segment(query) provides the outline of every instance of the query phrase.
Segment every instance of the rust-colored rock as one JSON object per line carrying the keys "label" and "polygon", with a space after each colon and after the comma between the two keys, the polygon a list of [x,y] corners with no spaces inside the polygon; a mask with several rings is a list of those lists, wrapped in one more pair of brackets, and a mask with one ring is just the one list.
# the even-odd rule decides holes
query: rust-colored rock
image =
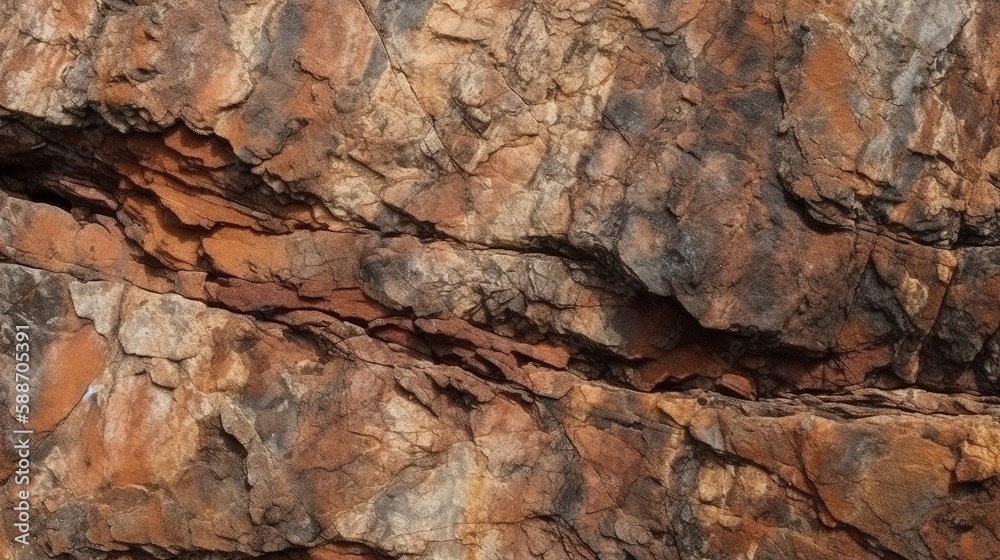
{"label": "rust-colored rock", "polygon": [[[30,0],[0,3],[0,323],[4,434],[0,557],[92,560],[284,558],[319,560],[407,558],[678,559],[828,558],[987,559],[1000,557],[1000,108],[1000,10],[987,0],[932,0],[529,2],[260,0],[252,2]],[[16,541],[18,451],[12,429],[31,428],[30,545]],[[19,324],[31,331],[30,415],[17,419],[16,334]]]}

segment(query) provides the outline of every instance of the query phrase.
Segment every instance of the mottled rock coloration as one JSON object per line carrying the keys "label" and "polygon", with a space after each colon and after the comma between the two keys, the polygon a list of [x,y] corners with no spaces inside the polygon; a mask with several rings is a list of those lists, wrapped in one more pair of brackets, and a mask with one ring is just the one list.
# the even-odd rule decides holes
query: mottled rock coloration
{"label": "mottled rock coloration", "polygon": [[[5,444],[0,453],[0,557],[16,560],[455,559],[848,559],[1000,559],[1000,181],[1000,6],[988,0],[499,1],[433,0],[0,0],[0,398],[11,414],[0,416]],[[18,453],[15,429],[30,429],[30,544],[17,543]],[[17,326],[31,333],[30,390],[15,385]],[[30,395],[29,421],[19,422],[13,404]]]}

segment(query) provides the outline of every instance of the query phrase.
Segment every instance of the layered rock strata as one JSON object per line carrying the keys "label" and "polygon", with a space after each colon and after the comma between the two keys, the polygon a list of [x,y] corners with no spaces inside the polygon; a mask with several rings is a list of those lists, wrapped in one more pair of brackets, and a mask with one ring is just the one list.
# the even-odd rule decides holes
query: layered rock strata
{"label": "layered rock strata", "polygon": [[[1000,8],[984,0],[518,2],[249,0],[194,1],[28,0],[0,2],[0,325],[4,433],[31,428],[31,543],[15,542],[18,450],[5,445],[1,554],[12,559],[287,558],[318,560],[406,558],[681,559],[825,558],[986,559],[1000,557],[1000,102]],[[31,332],[31,418],[24,426],[15,415],[16,326]]]}

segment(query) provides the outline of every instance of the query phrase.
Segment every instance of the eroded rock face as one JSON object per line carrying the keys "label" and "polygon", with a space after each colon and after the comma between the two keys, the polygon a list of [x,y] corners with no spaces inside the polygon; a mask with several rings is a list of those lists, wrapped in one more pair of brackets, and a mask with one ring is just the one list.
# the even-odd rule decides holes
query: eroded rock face
{"label": "eroded rock face", "polygon": [[[0,304],[3,372],[13,372],[15,326],[32,332],[32,544],[15,543],[14,478],[6,479],[0,553],[13,559],[294,558],[313,560],[397,558],[691,559],[820,558],[990,559],[1000,556],[1000,273],[999,10],[986,0],[494,3],[418,1],[33,1],[0,3]],[[9,444],[0,456],[4,473],[15,472],[18,456]],[[4,404],[15,403],[14,378],[6,375],[0,389]],[[23,428],[10,411],[3,430]]]}

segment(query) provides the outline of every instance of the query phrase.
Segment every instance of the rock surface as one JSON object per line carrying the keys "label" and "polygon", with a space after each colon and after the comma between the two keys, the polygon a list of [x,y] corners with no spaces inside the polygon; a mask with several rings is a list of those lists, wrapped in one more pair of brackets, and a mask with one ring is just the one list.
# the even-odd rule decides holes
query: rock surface
{"label": "rock surface", "polygon": [[[507,1],[485,4],[457,0],[177,0],[7,0],[0,2],[0,328],[4,434],[0,556],[17,560],[51,557],[84,560],[290,558],[302,560],[387,559],[990,559],[1000,557],[1000,66],[1000,8],[987,0]],[[15,542],[17,454],[11,430],[31,428],[31,544]],[[14,417],[17,325],[31,331],[31,415],[25,426]]]}

